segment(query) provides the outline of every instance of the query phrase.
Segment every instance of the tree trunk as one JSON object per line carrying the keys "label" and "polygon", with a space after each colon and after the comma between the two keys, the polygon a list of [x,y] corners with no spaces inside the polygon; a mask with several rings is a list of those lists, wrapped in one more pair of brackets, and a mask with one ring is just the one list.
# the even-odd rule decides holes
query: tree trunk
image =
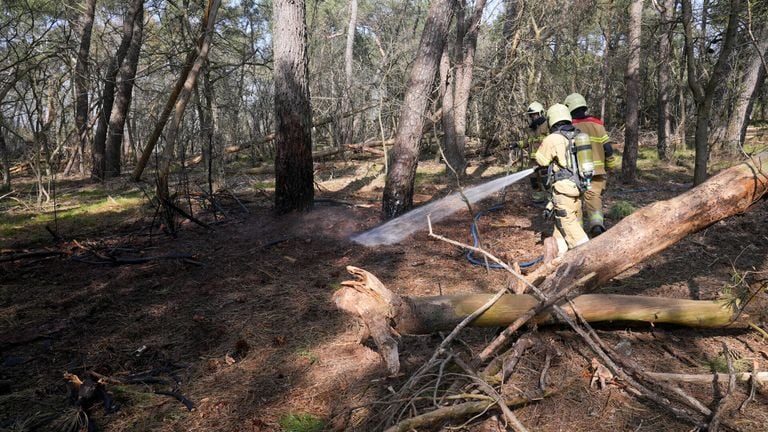
{"label": "tree trunk", "polygon": [[[707,163],[709,155],[709,122],[715,91],[725,80],[727,73],[728,59],[735,46],[739,14],[741,7],[741,0],[730,0],[730,11],[726,33],[718,59],[710,75],[706,86],[702,87],[698,80],[698,72],[694,57],[692,26],[692,11],[691,0],[682,0],[683,18],[688,75],[688,84],[691,89],[697,109],[697,119],[695,137],[695,150],[694,185],[700,185],[707,179]],[[706,19],[703,18],[702,28],[706,23]],[[704,6],[706,14],[706,1]]]}
{"label": "tree trunk", "polygon": [[514,36],[514,33],[518,26],[517,20],[518,18],[518,0],[504,0],[504,19],[502,29],[502,36],[507,43],[511,42]]}
{"label": "tree trunk", "polygon": [[459,170],[463,165],[463,155],[461,155],[461,161],[456,160],[458,159],[456,144],[455,104],[454,98],[455,94],[454,90],[456,75],[456,70],[452,64],[450,52],[455,43],[450,41],[446,46],[441,56],[439,76],[441,80],[442,105],[443,113],[441,120],[443,131],[442,142],[441,146],[446,159],[444,162],[459,174],[463,174],[463,170]]}
{"label": "tree trunk", "polygon": [[218,111],[215,101],[214,86],[209,77],[210,69],[206,66],[203,76],[203,87],[202,98],[198,90],[199,86],[195,88],[195,92],[201,127],[201,147],[203,155],[203,159],[207,173],[207,180],[210,194],[216,193],[217,191],[226,187],[223,165],[223,154],[219,140],[216,139],[218,132],[218,123],[217,118]]}
{"label": "tree trunk", "polygon": [[461,77],[461,70],[464,58],[464,37],[467,29],[466,8],[466,0],[454,2],[454,14],[456,18],[455,31],[455,39],[446,43],[441,57],[440,68],[440,75],[443,80],[442,99],[443,114],[442,121],[443,130],[442,145],[446,165],[460,177],[464,175],[466,162],[464,156],[464,152],[459,143],[458,130],[458,90]]}
{"label": "tree trunk", "polygon": [[314,189],[311,129],[312,125],[310,100],[307,43],[307,34],[304,3],[287,0],[275,0],[273,4],[274,21],[281,24],[275,27],[273,36],[275,93],[274,102],[276,128],[275,187],[275,205],[277,213],[286,213],[294,210],[309,211],[313,207]]}
{"label": "tree trunk", "polygon": [[[341,110],[342,114],[352,110],[351,95],[351,90],[353,79],[353,51],[357,17],[357,0],[350,0],[350,16],[348,24],[347,35],[345,50],[345,82],[342,99]],[[341,133],[340,135],[341,145],[352,143],[354,139],[353,135],[354,117],[350,117],[346,119],[340,119]]]}
{"label": "tree trunk", "polygon": [[612,28],[614,20],[614,0],[607,1],[607,10],[605,14],[607,23],[603,31],[603,35],[605,40],[602,69],[603,77],[602,89],[600,118],[607,122],[607,116],[609,109],[610,73],[610,64],[611,56],[613,53],[612,32]]}
{"label": "tree trunk", "polygon": [[[753,157],[753,162],[738,165],[722,172],[705,183],[677,197],[650,205],[630,215],[604,234],[544,265],[528,276],[528,280],[546,294],[571,286],[582,280],[589,279],[583,290],[593,289],[689,235],[727,217],[741,213],[768,192],[768,151]],[[347,267],[359,280],[343,282],[344,287],[333,295],[338,307],[363,319],[367,333],[373,337],[390,371],[395,373],[399,367],[397,344],[391,336],[390,325],[402,333],[422,333],[450,329],[489,299],[489,295],[472,295],[411,299],[403,298],[391,292],[376,278],[361,269]],[[582,296],[576,297],[578,310],[590,320],[627,320],[651,321],[658,319],[679,324],[702,326],[722,326],[732,319],[734,311],[726,307],[727,302],[694,301],[620,296]],[[472,325],[505,325],[501,321],[509,322],[538,303],[532,298],[507,296]],[[619,304],[630,306],[618,315]],[[563,268],[572,270],[564,272],[556,271]]]}
{"label": "tree trunk", "polygon": [[[457,49],[457,63],[453,89],[455,93],[454,101],[454,122],[455,126],[454,143],[454,150],[455,160],[452,161],[452,165],[459,175],[464,175],[466,164],[465,156],[467,115],[473,75],[474,64],[480,21],[486,2],[485,0],[477,0],[474,11],[471,15],[467,13],[466,8],[460,13],[470,16],[461,20],[457,19],[457,28],[460,22],[462,27],[461,38],[461,43]],[[460,34],[457,29],[457,40]],[[458,56],[460,48],[462,54]]]}
{"label": "tree trunk", "polygon": [[115,95],[116,80],[124,59],[130,46],[134,28],[134,20],[139,10],[143,8],[143,0],[135,0],[126,12],[123,23],[123,36],[119,46],[107,70],[102,95],[102,105],[92,147],[92,162],[91,179],[102,182],[105,178],[106,162],[105,158],[106,148],[106,141],[109,123],[109,118],[112,112]]}
{"label": "tree trunk", "polygon": [[657,99],[657,152],[660,160],[669,160],[669,155],[671,130],[670,101],[670,96],[672,89],[670,78],[670,67],[673,32],[674,24],[671,22],[674,17],[675,0],[664,0],[661,5],[660,16],[660,32],[658,49],[659,59],[657,69],[658,94]]}
{"label": "tree trunk", "polygon": [[[200,126],[200,133],[199,135],[202,154],[202,160],[208,172],[209,193],[212,194],[214,193],[210,167],[212,166],[211,151],[212,143],[214,139],[214,134],[211,116],[211,102],[207,96],[207,94],[204,102],[199,86],[194,89],[195,99],[195,104],[197,109]],[[209,83],[207,79],[208,72],[207,67],[203,73],[204,87],[207,93]]]}
{"label": "tree trunk", "polygon": [[0,119],[0,164],[2,164],[2,183],[0,186],[0,192],[6,192],[10,191],[11,187],[10,159],[3,129],[3,121],[1,116]]}
{"label": "tree trunk", "polygon": [[109,128],[108,139],[105,151],[105,178],[118,177],[121,172],[121,156],[125,123],[130,107],[135,77],[142,44],[144,9],[143,3],[138,5],[134,20],[131,42],[124,62],[120,69],[120,79],[115,100],[109,120]]}
{"label": "tree trunk", "polygon": [[85,174],[84,159],[87,138],[88,118],[88,93],[89,71],[88,67],[92,30],[94,20],[96,0],[85,0],[83,4],[83,14],[80,26],[80,42],[75,69],[74,84],[76,96],[75,113],[75,125],[77,133],[76,137],[77,141],[79,156],[79,170],[81,175]]}
{"label": "tree trunk", "polygon": [[637,177],[636,172],[639,136],[639,124],[638,120],[640,103],[640,75],[641,39],[643,0],[633,0],[630,6],[629,15],[629,25],[628,46],[629,52],[625,78],[626,86],[626,103],[625,142],[622,163],[622,179],[624,183],[634,183]]}
{"label": "tree trunk", "polygon": [[[538,284],[559,265],[579,263],[578,268],[569,279],[577,280],[592,272],[597,274],[597,285],[604,283],[631,267],[665,249],[683,238],[724,218],[744,212],[753,203],[762,197],[768,188],[768,151],[753,157],[753,161],[742,163],[719,173],[704,183],[672,199],[655,203],[639,210],[624,219],[605,233],[582,246],[567,252],[565,256],[539,268],[527,277],[532,283]],[[567,286],[569,281],[561,281],[562,286]],[[611,250],[611,254],[605,254],[605,250]]]}
{"label": "tree trunk", "polygon": [[136,182],[140,181],[142,175],[166,124],[170,115],[173,110],[185,84],[188,76],[191,70],[208,34],[206,30],[207,24],[205,21],[201,23],[200,35],[197,40],[195,46],[191,48],[185,60],[184,67],[181,71],[178,78],[162,112],[156,120],[154,127],[145,145],[140,157],[132,174],[132,180]]}
{"label": "tree trunk", "polygon": [[[763,19],[763,26],[757,35],[757,49],[761,55],[754,53],[749,61],[739,85],[733,111],[729,117],[726,132],[722,146],[718,151],[720,155],[732,157],[739,153],[743,146],[747,127],[750,117],[751,110],[758,88],[765,79],[766,73],[761,56],[768,56],[768,30]],[[751,53],[755,46],[750,46],[749,52]]]}
{"label": "tree trunk", "polygon": [[447,35],[452,16],[454,0],[432,0],[415,60],[412,67],[397,130],[395,145],[392,149],[382,202],[383,217],[388,219],[401,215],[412,207],[415,175],[417,166],[420,140],[424,121],[424,116],[429,100],[429,95]]}
{"label": "tree trunk", "polygon": [[[187,76],[174,107],[174,116],[168,128],[165,145],[159,161],[157,185],[157,195],[161,202],[169,203],[170,198],[169,179],[171,162],[172,162],[178,134],[187,104],[195,87],[199,73],[207,59],[214,31],[216,16],[221,0],[209,0],[202,21],[202,36],[198,54]],[[166,209],[166,219],[169,225],[172,221],[173,209]]]}

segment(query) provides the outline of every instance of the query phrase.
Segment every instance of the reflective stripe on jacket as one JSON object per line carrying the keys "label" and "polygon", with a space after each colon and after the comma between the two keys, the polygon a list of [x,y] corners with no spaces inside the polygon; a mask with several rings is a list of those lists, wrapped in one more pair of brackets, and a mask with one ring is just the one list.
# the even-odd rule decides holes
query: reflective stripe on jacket
{"label": "reflective stripe on jacket", "polygon": [[609,137],[605,129],[601,120],[593,117],[587,117],[583,119],[573,119],[573,123],[576,127],[590,136],[590,140],[592,147],[595,170],[594,175],[606,175],[606,159],[604,145],[609,142]]}

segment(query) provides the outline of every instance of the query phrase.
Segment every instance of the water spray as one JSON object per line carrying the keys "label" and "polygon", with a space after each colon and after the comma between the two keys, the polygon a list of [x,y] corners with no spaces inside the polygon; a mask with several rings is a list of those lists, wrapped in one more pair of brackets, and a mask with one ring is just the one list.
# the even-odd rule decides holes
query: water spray
{"label": "water spray", "polygon": [[[415,209],[397,218],[391,220],[375,228],[352,237],[351,240],[362,245],[370,247],[395,244],[401,241],[416,232],[422,230],[428,230],[427,215],[430,215],[432,222],[437,222],[468,206],[461,193],[456,192],[441,199]],[[474,204],[486,198],[496,192],[528,176],[534,172],[534,167],[499,178],[464,190],[463,194],[470,204]]]}

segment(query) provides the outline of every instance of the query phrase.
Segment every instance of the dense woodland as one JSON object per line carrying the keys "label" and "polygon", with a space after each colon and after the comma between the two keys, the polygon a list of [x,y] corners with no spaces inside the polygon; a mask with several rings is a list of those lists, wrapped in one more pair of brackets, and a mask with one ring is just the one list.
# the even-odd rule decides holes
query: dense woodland
{"label": "dense woodland", "polygon": [[[1,0],[0,15],[0,431],[172,431],[469,430],[665,430],[763,430],[768,422],[766,391],[768,358],[768,262],[767,256],[768,2],[761,0],[306,0]],[[622,166],[612,173],[604,201],[608,231],[560,257],[522,264],[541,253],[553,225],[530,200],[527,181],[502,188],[499,205],[470,205],[466,191],[528,167],[528,105],[536,100],[548,108],[576,91],[587,98],[589,114],[603,119]],[[366,246],[352,236],[448,196],[457,205],[441,222],[394,242]]]}
{"label": "dense woodland", "polygon": [[206,168],[211,191],[226,187],[227,168],[241,164],[275,163],[277,170],[277,209],[307,208],[311,202],[311,162],[308,145],[317,156],[350,149],[349,145],[382,146],[389,152],[387,186],[384,192],[385,216],[395,216],[411,206],[414,167],[421,153],[443,150],[447,161],[461,174],[469,151],[485,155],[518,141],[525,128],[524,108],[535,99],[548,106],[574,91],[586,95],[592,114],[603,118],[618,143],[624,143],[623,181],[635,181],[638,142],[655,140],[660,158],[672,157],[676,148],[696,148],[696,184],[707,178],[707,165],[715,158],[740,156],[747,126],[766,119],[765,55],[768,44],[766,3],[750,1],[631,1],[526,2],[518,1],[313,1],[295,5],[289,2],[222,1],[88,1],[73,3],[30,0],[3,2],[0,71],[0,148],[3,170],[3,190],[9,191],[17,174],[35,173],[40,204],[49,200],[54,175],[85,175],[97,182],[130,173],[134,180],[156,176],[158,199],[176,196],[179,181],[169,179],[171,167]]}

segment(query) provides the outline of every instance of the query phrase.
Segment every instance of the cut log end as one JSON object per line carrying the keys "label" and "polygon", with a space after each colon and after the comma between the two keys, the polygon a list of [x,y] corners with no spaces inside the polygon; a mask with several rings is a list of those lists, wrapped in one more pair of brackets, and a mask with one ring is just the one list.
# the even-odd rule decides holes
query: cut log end
{"label": "cut log end", "polygon": [[364,270],[353,266],[348,266],[347,271],[354,276],[355,280],[342,282],[343,287],[334,293],[333,299],[338,308],[358,318],[362,321],[365,328],[363,332],[364,336],[370,335],[373,339],[388,370],[391,375],[396,375],[400,369],[398,345],[394,337],[397,334],[390,325],[391,320],[396,317],[398,308],[403,304],[402,298],[388,290],[375,276]]}

